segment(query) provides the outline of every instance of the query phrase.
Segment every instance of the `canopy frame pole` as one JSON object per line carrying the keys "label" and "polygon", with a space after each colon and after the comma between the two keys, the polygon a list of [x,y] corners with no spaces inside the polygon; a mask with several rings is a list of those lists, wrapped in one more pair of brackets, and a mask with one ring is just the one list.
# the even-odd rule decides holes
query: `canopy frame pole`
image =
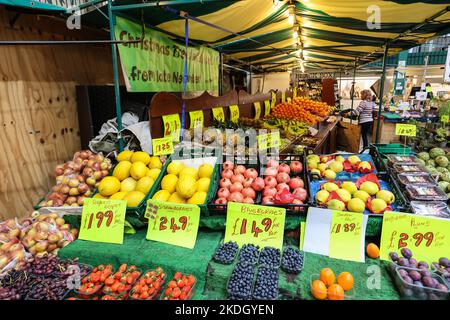
{"label": "canopy frame pole", "polygon": [[[355,82],[356,74],[357,62],[357,58],[355,58],[355,60],[353,72],[352,88],[351,103],[351,115],[353,114],[354,104],[355,86],[356,80]],[[352,124],[352,115],[350,118],[350,124]]]}
{"label": "canopy frame pole", "polygon": [[[112,42],[111,47],[113,71],[114,88],[115,94],[116,113],[117,119],[116,117],[118,128],[118,136],[119,150],[120,152],[124,150],[124,141],[122,135],[122,131],[121,133],[123,127],[122,122],[122,115],[120,93],[119,74],[118,70],[117,51],[116,45]],[[108,0],[108,5],[109,27],[110,37],[111,41],[115,41],[114,25],[115,23],[115,15],[112,9],[113,5],[112,4],[112,0]]]}
{"label": "canopy frame pole", "polygon": [[389,42],[386,42],[384,50],[383,58],[383,62],[382,73],[380,81],[379,104],[378,110],[377,125],[376,136],[375,143],[379,144],[380,136],[380,132],[381,116],[383,100],[384,90],[384,86],[386,74],[386,69],[388,54],[389,46]]}

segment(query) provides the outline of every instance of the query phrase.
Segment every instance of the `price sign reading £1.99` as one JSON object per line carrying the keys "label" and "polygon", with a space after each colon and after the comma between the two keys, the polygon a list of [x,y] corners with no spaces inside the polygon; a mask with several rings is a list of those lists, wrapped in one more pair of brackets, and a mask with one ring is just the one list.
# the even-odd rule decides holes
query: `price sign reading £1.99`
{"label": "price sign reading \u00a31.99", "polygon": [[195,245],[197,236],[200,218],[200,209],[197,205],[185,204],[178,204],[152,200],[148,200],[145,216],[148,220],[147,239],[192,249]]}
{"label": "price sign reading \u00a31.99", "polygon": [[100,242],[119,244],[123,243],[124,226],[127,202],[124,200],[111,200],[88,198],[84,202],[79,235],[79,239],[91,241]]}
{"label": "price sign reading \u00a31.99", "polygon": [[419,216],[410,214],[395,212],[385,212],[383,215],[383,220],[380,247],[380,258],[383,260],[389,260],[389,252],[400,252],[402,248],[407,248],[411,250],[414,258],[418,261],[422,260],[430,263],[438,261],[442,257],[450,257],[450,220],[438,218]]}
{"label": "price sign reading \u00a31.99", "polygon": [[227,208],[226,228],[224,242],[234,241],[240,246],[250,243],[264,247],[268,246],[282,249],[286,209],[273,207],[229,202]]}

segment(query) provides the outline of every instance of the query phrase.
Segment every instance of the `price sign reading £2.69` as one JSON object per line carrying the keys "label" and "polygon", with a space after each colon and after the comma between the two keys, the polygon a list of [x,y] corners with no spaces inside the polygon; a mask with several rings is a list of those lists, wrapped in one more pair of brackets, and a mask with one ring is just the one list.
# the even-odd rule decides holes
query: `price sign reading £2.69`
{"label": "price sign reading \u00a32.69", "polygon": [[88,198],[84,202],[79,235],[79,239],[91,241],[100,242],[119,244],[123,243],[124,226],[127,202],[124,200],[111,200]]}
{"label": "price sign reading \u00a32.69", "polygon": [[416,135],[416,125],[408,124],[403,124],[397,123],[395,127],[395,134],[401,136],[410,136],[415,137]]}
{"label": "price sign reading \u00a32.69", "polygon": [[224,242],[234,241],[240,246],[251,243],[263,247],[268,246],[282,249],[286,209],[264,206],[229,202],[227,208],[226,228]]}
{"label": "price sign reading \u00a32.69", "polygon": [[389,260],[389,253],[392,252],[400,253],[402,248],[407,248],[411,250],[414,258],[418,261],[422,260],[429,263],[436,262],[442,257],[450,257],[450,220],[443,219],[396,212],[384,212],[383,219],[380,247],[380,258],[383,260]]}
{"label": "price sign reading \u00a32.69", "polygon": [[178,204],[152,200],[148,200],[145,215],[148,221],[147,239],[192,249],[195,245],[197,236],[200,218],[200,209],[197,205],[185,204]]}

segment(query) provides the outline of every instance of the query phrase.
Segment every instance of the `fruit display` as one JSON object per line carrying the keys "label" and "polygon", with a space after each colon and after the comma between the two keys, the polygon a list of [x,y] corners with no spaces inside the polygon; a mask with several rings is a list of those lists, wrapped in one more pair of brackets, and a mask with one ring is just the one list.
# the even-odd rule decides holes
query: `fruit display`
{"label": "fruit display", "polygon": [[403,173],[417,173],[424,172],[426,171],[425,167],[420,164],[397,163],[396,163],[393,166],[394,171],[398,174]]}
{"label": "fruit display", "polygon": [[278,298],[279,290],[278,284],[279,280],[278,274],[278,270],[273,268],[265,267],[259,267],[257,272],[255,284],[253,294],[253,298],[259,300],[275,300]]}
{"label": "fruit display", "polygon": [[229,242],[223,243],[222,243],[216,251],[213,257],[213,260],[218,263],[226,265],[231,264],[235,259],[237,255],[238,251],[238,246],[236,242],[230,241]]}
{"label": "fruit display", "polygon": [[63,279],[43,278],[37,278],[32,288],[25,299],[30,300],[63,300],[65,296],[69,293],[67,286],[67,281]]}
{"label": "fruit display", "polygon": [[114,168],[111,176],[107,176],[102,179],[98,185],[98,192],[93,197],[95,198],[117,200],[127,200],[127,207],[134,207],[139,206],[149,192],[161,171],[163,164],[160,157],[155,156],[151,156],[147,153],[142,151],[135,151],[125,150],[118,154],[116,159],[118,162]]}
{"label": "fruit display", "polygon": [[438,262],[433,262],[432,265],[434,269],[440,275],[447,281],[447,284],[450,284],[450,261],[449,259],[445,257],[441,257]]}
{"label": "fruit display", "polygon": [[21,270],[11,269],[5,274],[0,278],[0,290],[4,290],[7,296],[3,298],[0,295],[0,300],[7,299],[13,295],[19,295],[14,297],[15,300],[24,299],[28,293],[31,289],[34,283],[36,278],[32,276],[29,270],[29,263]]}
{"label": "fruit display", "polygon": [[366,247],[366,253],[369,258],[376,259],[380,257],[380,251],[379,247],[375,244],[373,243],[369,243]]}
{"label": "fruit display", "polygon": [[142,275],[137,281],[133,287],[130,292],[130,298],[137,300],[153,300],[157,299],[163,287],[166,278],[166,274],[161,267],[157,267],[155,270],[149,271]]}
{"label": "fruit display", "polygon": [[319,278],[313,277],[310,285],[311,289],[311,293],[314,298],[318,300],[344,300],[345,296],[345,292],[352,290],[354,283],[354,279],[352,275],[348,272],[343,272],[339,274],[337,278],[336,277],[333,270],[329,268],[325,268],[321,270]]}
{"label": "fruit display", "polygon": [[432,177],[429,173],[421,172],[417,172],[415,173],[402,173],[397,175],[398,179],[403,187],[409,184],[436,184],[435,180]]}
{"label": "fruit display", "polygon": [[84,150],[74,153],[73,160],[60,165],[56,166],[55,171],[56,181],[56,185],[52,187],[52,192],[46,196],[44,200],[39,203],[39,206],[46,207],[75,206],[73,207],[82,206],[86,197],[91,197],[100,180],[109,174],[109,171],[112,165],[110,159],[106,158],[101,154],[97,154],[93,153],[89,150]]}
{"label": "fruit display", "polygon": [[292,247],[287,247],[283,252],[283,254],[281,262],[281,269],[287,273],[293,274],[297,274],[300,273],[303,267],[304,261],[304,253],[299,250],[298,248]]}
{"label": "fruit display", "polygon": [[259,258],[259,265],[271,268],[280,268],[281,253],[279,249],[271,247],[265,247],[261,250]]}
{"label": "fruit display", "polygon": [[8,288],[0,287],[0,300],[20,300],[20,296],[14,288]]}
{"label": "fruit display", "polygon": [[388,155],[386,156],[389,164],[391,165],[400,163],[415,164],[415,163],[419,164],[422,162],[417,157],[410,155]]}
{"label": "fruit display", "polygon": [[450,209],[446,202],[442,201],[411,201],[410,204],[411,204],[412,212],[416,214],[428,216],[433,216],[445,218],[450,218]]}
{"label": "fruit display", "polygon": [[252,244],[244,244],[240,250],[238,260],[239,263],[244,263],[254,265],[258,262],[260,253],[259,246],[256,246]]}
{"label": "fruit display", "polygon": [[406,185],[406,192],[410,200],[427,201],[446,201],[448,198],[447,194],[438,187],[438,186],[426,184],[412,184],[410,185]]}
{"label": "fruit display", "polygon": [[167,289],[164,290],[161,299],[164,300],[189,300],[192,298],[195,288],[196,280],[195,276],[183,274],[177,271],[174,275],[172,280],[168,282]]}
{"label": "fruit display", "polygon": [[[328,180],[334,180],[338,177],[342,177],[344,172],[347,173],[354,173],[358,174],[377,173],[372,158],[368,155],[345,155],[345,157],[342,155],[320,155],[311,154],[307,156],[307,166],[310,174],[313,179],[318,179],[322,178]],[[361,160],[362,156],[366,158],[366,160]]]}
{"label": "fruit display", "polygon": [[328,116],[333,109],[334,108],[323,102],[319,102],[309,99],[305,97],[298,97],[293,99],[291,103],[287,102],[283,102],[276,105],[271,111],[271,115],[276,118],[297,120],[298,121],[304,122],[310,125],[313,125],[320,121],[325,117]]}
{"label": "fruit display", "polygon": [[390,191],[381,188],[382,183],[387,188],[387,183],[380,182],[375,174],[369,174],[360,178],[356,181],[329,181],[325,182],[315,181],[311,182],[312,188],[319,184],[319,190],[315,194],[315,200],[318,205],[333,210],[347,210],[352,212],[380,214],[395,207],[396,196]]}
{"label": "fruit display", "polygon": [[123,264],[119,267],[118,271],[113,274],[110,274],[104,281],[104,285],[102,290],[104,294],[112,296],[116,298],[125,299],[128,297],[128,294],[136,280],[141,275],[141,271],[137,267],[133,265],[129,266],[127,264]]}
{"label": "fruit display", "polygon": [[78,297],[82,299],[91,299],[99,294],[102,287],[105,281],[113,272],[113,268],[111,264],[107,265],[100,265],[94,268],[93,268],[92,272],[81,280],[81,287],[76,290]]}
{"label": "fruit display", "polygon": [[256,268],[254,264],[250,264],[243,261],[237,263],[233,269],[227,285],[228,297],[231,300],[248,300],[252,297],[253,285],[253,281],[255,274]]}
{"label": "fruit display", "polygon": [[[193,204],[200,205],[205,204],[213,176],[214,170],[214,165],[205,162],[199,165],[198,168],[186,165],[190,162],[175,160],[168,164],[166,172],[161,181],[160,189],[152,197],[152,199],[167,202],[185,204]],[[202,161],[201,159],[197,159],[195,160]]]}

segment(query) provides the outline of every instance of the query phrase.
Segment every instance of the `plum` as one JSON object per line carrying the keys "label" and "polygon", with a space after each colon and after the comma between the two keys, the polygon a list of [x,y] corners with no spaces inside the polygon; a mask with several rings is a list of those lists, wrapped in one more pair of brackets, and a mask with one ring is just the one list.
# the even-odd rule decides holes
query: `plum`
{"label": "plum", "polygon": [[442,257],[439,260],[439,264],[444,267],[446,268],[450,267],[450,260],[448,258]]}
{"label": "plum", "polygon": [[410,249],[406,248],[402,248],[401,251],[402,256],[407,259],[410,259],[412,257],[412,253]]}
{"label": "plum", "polygon": [[392,251],[389,255],[392,261],[397,261],[399,257],[397,253],[393,252]]}
{"label": "plum", "polygon": [[418,264],[416,259],[412,258],[410,258],[409,261],[409,266],[412,268],[417,268]]}
{"label": "plum", "polygon": [[397,262],[398,264],[398,265],[406,267],[409,267],[409,261],[405,258],[399,258]]}
{"label": "plum", "polygon": [[431,277],[431,272],[428,270],[423,270],[420,272],[422,276],[422,278],[425,277]]}
{"label": "plum", "polygon": [[436,280],[434,279],[430,276],[425,276],[422,278],[422,282],[424,286],[430,288],[434,288],[435,286],[435,282],[432,280]]}
{"label": "plum", "polygon": [[414,295],[412,294],[414,294],[412,289],[406,288],[402,288],[400,291],[401,295],[406,297],[410,297]]}
{"label": "plum", "polygon": [[438,284],[435,288],[436,288],[436,289],[444,292],[448,292],[448,290],[447,286],[443,285],[445,284],[439,283]]}
{"label": "plum", "polygon": [[401,278],[408,284],[413,284],[413,279],[408,275],[404,276]]}
{"label": "plum", "polygon": [[439,296],[434,293],[429,293],[428,298],[430,300],[441,300]]}
{"label": "plum", "polygon": [[413,270],[409,272],[409,276],[412,280],[417,281],[419,281],[421,279],[421,275],[418,271],[414,270]]}
{"label": "plum", "polygon": [[421,261],[418,263],[418,268],[420,268],[429,269],[429,266],[427,262]]}
{"label": "plum", "polygon": [[403,278],[403,277],[408,275],[408,272],[404,269],[399,269],[398,271],[399,275]]}
{"label": "plum", "polygon": [[441,265],[440,267],[439,263],[434,262],[433,264],[432,262],[433,267],[437,270],[440,270],[441,269]]}

